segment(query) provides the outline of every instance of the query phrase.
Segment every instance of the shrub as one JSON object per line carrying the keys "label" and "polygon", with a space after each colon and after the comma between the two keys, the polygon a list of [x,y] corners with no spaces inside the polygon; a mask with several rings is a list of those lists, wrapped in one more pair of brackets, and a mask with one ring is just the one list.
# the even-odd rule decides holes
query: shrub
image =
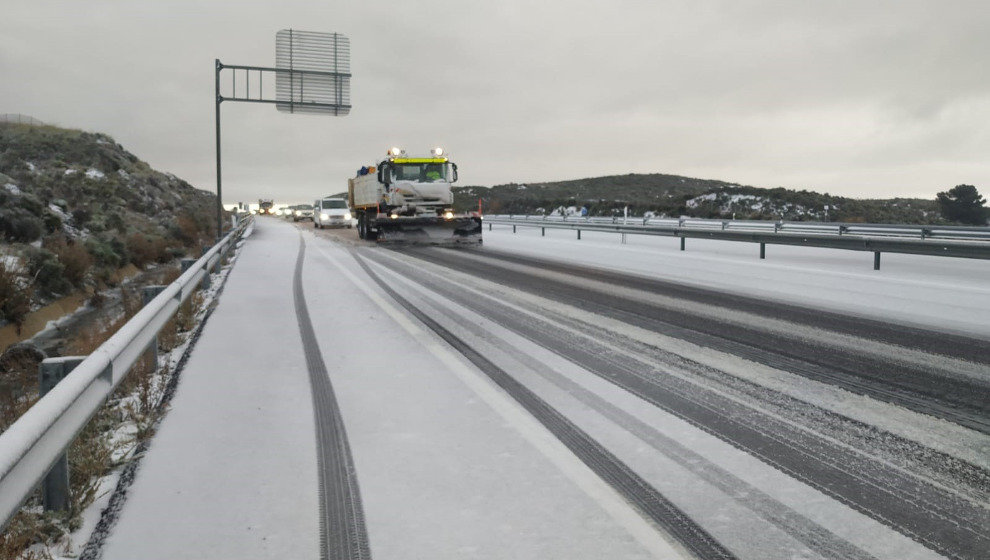
{"label": "shrub", "polygon": [[171,257],[168,253],[167,248],[167,244],[164,238],[147,234],[136,233],[127,238],[127,242],[126,247],[132,263],[138,267],[142,267],[149,263],[156,262],[168,262]]}
{"label": "shrub", "polygon": [[87,224],[91,217],[91,213],[88,209],[84,208],[77,208],[72,211],[72,216],[76,226],[83,227]]}
{"label": "shrub", "polygon": [[0,231],[7,240],[18,242],[29,242],[38,239],[42,234],[44,230],[44,224],[40,218],[21,207],[12,207],[0,208]]}
{"label": "shrub", "polygon": [[47,233],[51,234],[52,233],[60,232],[62,229],[62,221],[60,217],[52,213],[45,213],[43,219],[44,226]]}
{"label": "shrub", "polygon": [[65,268],[55,254],[45,249],[39,249],[31,247],[26,253],[29,274],[33,279],[33,284],[39,294],[46,297],[61,295],[70,292],[73,286],[65,277]]}
{"label": "shrub", "polygon": [[106,223],[107,229],[114,229],[123,235],[127,230],[127,224],[123,216],[118,212],[112,212],[107,218]]}
{"label": "shrub", "polygon": [[118,241],[115,243],[94,236],[87,239],[85,243],[86,249],[93,258],[98,266],[115,269],[120,267],[125,261],[123,250],[123,244]]}
{"label": "shrub", "polygon": [[56,235],[45,238],[43,247],[53,252],[63,266],[65,278],[74,286],[81,287],[92,264],[92,258],[88,252],[81,243],[68,239],[63,235]]}
{"label": "shrub", "polygon": [[213,230],[212,225],[209,220],[204,219],[200,216],[191,215],[183,213],[177,217],[175,225],[172,229],[172,234],[187,246],[195,247],[201,245],[213,236]]}
{"label": "shrub", "polygon": [[0,261],[0,314],[2,319],[16,326],[17,331],[19,335],[24,321],[30,310],[31,304],[32,288],[27,284],[26,280],[14,271],[7,269],[3,261]]}

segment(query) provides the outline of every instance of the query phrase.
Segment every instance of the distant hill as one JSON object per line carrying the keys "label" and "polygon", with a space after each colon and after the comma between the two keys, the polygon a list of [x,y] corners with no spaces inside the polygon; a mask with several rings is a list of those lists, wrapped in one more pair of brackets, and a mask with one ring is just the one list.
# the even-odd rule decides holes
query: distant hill
{"label": "distant hill", "polygon": [[455,206],[460,210],[476,209],[480,197],[485,213],[510,214],[530,214],[572,212],[586,206],[590,215],[620,215],[627,205],[632,215],[685,216],[706,218],[769,219],[917,224],[942,223],[938,205],[934,199],[854,199],[809,191],[780,188],[767,189],[714,180],[707,180],[664,174],[630,174],[555,182],[498,185],[490,188],[474,186],[455,187]]}
{"label": "distant hill", "polygon": [[48,126],[0,122],[0,295],[6,294],[0,320],[12,318],[10,297],[28,294],[31,307],[50,298],[77,290],[97,288],[112,283],[115,270],[129,263],[139,267],[156,262],[166,262],[182,254],[198,255],[200,243],[211,241],[215,234],[215,195],[195,188],[171,174],[155,171],[107,135]]}

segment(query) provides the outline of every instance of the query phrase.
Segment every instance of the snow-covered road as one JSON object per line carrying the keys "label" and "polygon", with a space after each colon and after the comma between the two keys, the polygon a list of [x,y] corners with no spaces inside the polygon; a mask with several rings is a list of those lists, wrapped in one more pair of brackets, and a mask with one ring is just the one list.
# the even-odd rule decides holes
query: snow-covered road
{"label": "snow-covered road", "polygon": [[[191,356],[171,409],[141,466],[118,523],[107,542],[103,558],[307,558],[340,553],[356,558],[979,558],[990,546],[990,439],[986,433],[990,362],[982,342],[990,336],[990,262],[889,255],[878,273],[864,254],[780,246],[760,262],[747,244],[697,241],[682,254],[672,240],[586,235],[582,241],[495,228],[478,251],[391,250],[355,244],[347,236],[261,219],[238,259],[222,298]],[[318,436],[315,423],[341,438]]]}

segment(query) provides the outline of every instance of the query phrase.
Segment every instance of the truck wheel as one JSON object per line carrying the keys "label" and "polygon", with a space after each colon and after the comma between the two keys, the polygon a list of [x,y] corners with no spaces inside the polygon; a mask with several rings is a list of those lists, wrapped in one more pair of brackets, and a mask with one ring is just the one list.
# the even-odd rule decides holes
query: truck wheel
{"label": "truck wheel", "polygon": [[361,240],[366,239],[366,230],[365,215],[363,212],[358,215],[358,235]]}

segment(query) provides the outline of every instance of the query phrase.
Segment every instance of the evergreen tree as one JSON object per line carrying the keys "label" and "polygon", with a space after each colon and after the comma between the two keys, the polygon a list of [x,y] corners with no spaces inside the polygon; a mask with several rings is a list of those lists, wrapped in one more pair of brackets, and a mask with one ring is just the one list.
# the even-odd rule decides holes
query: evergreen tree
{"label": "evergreen tree", "polygon": [[980,226],[985,225],[990,217],[990,209],[983,207],[986,201],[978,192],[975,186],[962,184],[947,191],[938,193],[937,198],[941,211],[942,216],[947,220]]}

